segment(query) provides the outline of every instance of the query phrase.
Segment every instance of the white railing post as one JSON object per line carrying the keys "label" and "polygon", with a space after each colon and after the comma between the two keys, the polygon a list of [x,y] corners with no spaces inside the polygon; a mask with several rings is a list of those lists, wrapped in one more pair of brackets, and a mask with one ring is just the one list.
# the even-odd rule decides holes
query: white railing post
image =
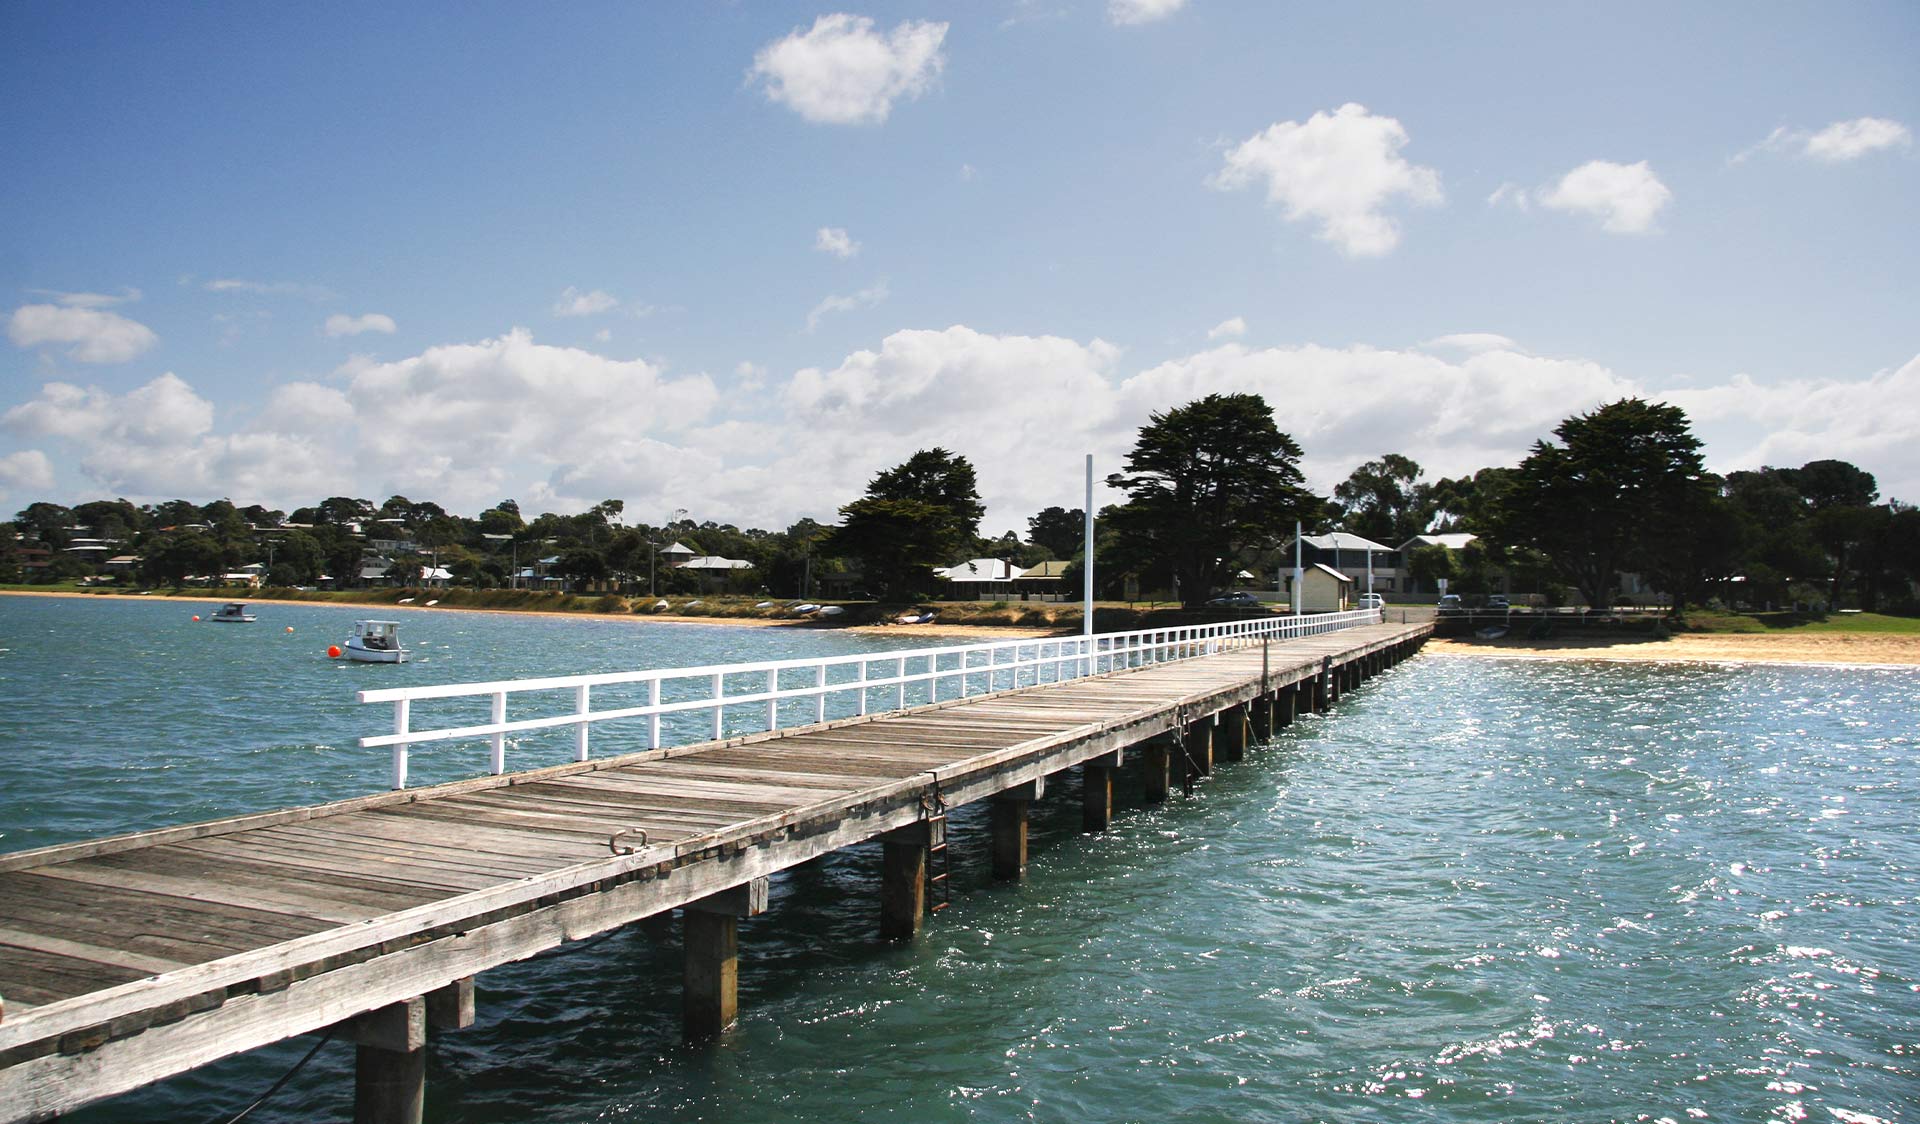
{"label": "white railing post", "polygon": [[591,709],[590,704],[590,685],[582,684],[576,688],[576,712],[581,718],[576,728],[575,761],[586,762],[590,756],[589,735]]}
{"label": "white railing post", "polygon": [[[490,769],[495,776],[505,773],[505,744],[506,736],[504,731],[497,731],[491,737]],[[492,699],[491,720],[494,725],[505,724],[507,693],[503,691],[493,693]]]}
{"label": "white railing post", "polygon": [[868,713],[868,689],[865,685],[869,677],[868,662],[863,658],[859,662],[858,710],[858,715],[865,717]]}
{"label": "white railing post", "polygon": [[657,749],[661,747],[661,720],[658,710],[661,700],[661,678],[656,676],[649,681],[649,707],[654,708],[649,716],[649,749]]}
{"label": "white railing post", "polygon": [[817,692],[816,697],[815,717],[817,723],[824,723],[826,716],[826,699],[827,665],[823,662],[817,665],[816,671],[815,684]]}
{"label": "white railing post", "polygon": [[[407,784],[408,772],[408,746],[406,741],[399,741],[392,746],[392,788],[396,790],[404,789]],[[402,698],[394,702],[394,733],[403,736],[409,732],[410,699]]]}
{"label": "white railing post", "polygon": [[712,682],[714,702],[713,707],[712,734],[713,740],[719,740],[723,737],[724,721],[724,673],[715,673],[712,677]]}
{"label": "white railing post", "polygon": [[904,711],[907,707],[907,691],[906,678],[907,674],[906,657],[902,656],[897,660],[896,677],[899,681],[897,685],[897,709]]}
{"label": "white railing post", "polygon": [[779,728],[778,710],[779,674],[777,667],[767,671],[768,686],[767,693],[771,696],[767,703],[767,727],[770,732]]}

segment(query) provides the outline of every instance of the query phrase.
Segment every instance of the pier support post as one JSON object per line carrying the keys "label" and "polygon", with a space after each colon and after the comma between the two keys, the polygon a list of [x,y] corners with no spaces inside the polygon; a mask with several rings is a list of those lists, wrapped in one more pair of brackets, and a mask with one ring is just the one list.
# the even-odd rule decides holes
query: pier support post
{"label": "pier support post", "polygon": [[1274,714],[1274,722],[1275,730],[1291,725],[1297,716],[1297,710],[1301,693],[1301,684],[1294,683],[1280,689],[1275,699]]}
{"label": "pier support post", "polygon": [[1044,794],[1044,780],[1037,780],[996,794],[991,800],[992,872],[995,879],[1016,881],[1024,878],[1028,862],[1028,828],[1030,803]]}
{"label": "pier support post", "polygon": [[1249,706],[1239,705],[1222,712],[1220,716],[1219,760],[1226,763],[1240,762],[1244,759],[1250,725]]}
{"label": "pier support post", "polygon": [[1084,768],[1083,811],[1083,830],[1089,833],[1105,832],[1110,826],[1113,804],[1113,772],[1121,763],[1122,756],[1119,750],[1087,761]]}
{"label": "pier support post", "polygon": [[1186,742],[1188,766],[1195,776],[1205,776],[1211,774],[1214,757],[1214,716],[1209,716],[1201,719],[1190,725],[1186,733]]}
{"label": "pier support post", "polygon": [[1248,711],[1252,737],[1257,741],[1265,741],[1271,738],[1275,730],[1275,714],[1277,698],[1277,690],[1266,690],[1258,699],[1249,704]]}
{"label": "pier support post", "polygon": [[425,1079],[426,1002],[416,997],[363,1014],[341,1024],[342,1037],[356,1044],[354,1124],[420,1124],[423,1112]]}
{"label": "pier support post", "polygon": [[1162,803],[1167,799],[1171,785],[1171,773],[1170,736],[1159,735],[1140,745],[1142,770],[1144,778],[1144,802],[1149,804]]}
{"label": "pier support post", "polygon": [[686,1041],[695,1042],[720,1036],[736,1022],[738,1003],[738,919],[762,914],[767,907],[769,887],[767,878],[758,879],[688,904],[683,911],[684,970],[683,975],[683,1030]]}
{"label": "pier support post", "polygon": [[917,937],[923,926],[927,903],[927,879],[930,850],[935,841],[935,831],[944,833],[944,824],[922,822],[898,829],[883,836],[883,860],[881,884],[881,938],[888,941],[906,941]]}

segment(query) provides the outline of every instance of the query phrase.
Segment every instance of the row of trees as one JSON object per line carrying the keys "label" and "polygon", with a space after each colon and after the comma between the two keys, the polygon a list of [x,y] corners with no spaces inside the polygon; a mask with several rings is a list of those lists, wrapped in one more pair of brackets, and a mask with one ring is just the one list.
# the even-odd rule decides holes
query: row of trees
{"label": "row of trees", "polygon": [[[1465,590],[1488,587],[1497,573],[1526,590],[1576,589],[1593,607],[1611,606],[1622,573],[1638,573],[1680,606],[1718,596],[1760,603],[1808,599],[1912,609],[1920,562],[1920,512],[1895,500],[1881,503],[1873,475],[1841,460],[1712,476],[1681,409],[1629,398],[1565,420],[1517,466],[1427,482],[1418,463],[1398,453],[1363,463],[1326,498],[1307,491],[1298,466],[1302,452],[1258,394],[1215,394],[1151,416],[1112,484],[1127,498],[1099,512],[1096,568],[1105,597],[1133,584],[1173,590],[1190,605],[1229,585],[1238,570],[1271,573],[1290,564],[1282,551],[1297,522],[1312,530],[1344,529],[1392,547],[1426,531],[1468,531],[1478,539],[1463,553],[1434,547],[1412,552],[1405,564],[1416,579],[1452,578]],[[342,496],[287,513],[217,501],[197,506],[181,499],[147,507],[109,499],[76,506],[31,503],[14,521],[20,536],[56,551],[49,578],[72,576],[87,564],[60,554],[79,526],[142,553],[142,578],[156,584],[266,561],[272,584],[310,584],[322,574],[358,576],[371,542],[402,540],[408,549],[385,553],[396,569],[439,564],[465,585],[502,586],[537,558],[578,588],[610,581],[630,585],[646,574],[663,591],[691,591],[693,575],[659,568],[657,550],[678,539],[700,552],[751,561],[750,587],[788,595],[808,594],[810,577],[853,570],[866,588],[892,600],[917,598],[935,591],[934,569],[973,556],[1003,557],[1025,567],[1050,558],[1081,563],[1084,512],[1051,506],[1028,519],[1027,534],[983,538],[976,473],[966,457],[935,447],[879,473],[830,527],[804,518],[779,533],[690,520],[680,511],[658,526],[625,523],[623,501],[609,499],[577,515],[542,514],[529,521],[509,499],[470,519],[397,495],[382,503]],[[0,580],[20,580],[19,566],[0,537]]]}

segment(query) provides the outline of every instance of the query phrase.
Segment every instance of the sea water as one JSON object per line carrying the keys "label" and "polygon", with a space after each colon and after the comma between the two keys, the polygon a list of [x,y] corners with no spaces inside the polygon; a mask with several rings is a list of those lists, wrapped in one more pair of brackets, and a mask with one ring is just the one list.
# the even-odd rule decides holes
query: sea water
{"label": "sea water", "polygon": [[[1537,662],[1422,656],[1401,665],[1161,806],[1139,806],[1137,781],[1118,785],[1123,809],[1106,835],[1080,833],[1077,786],[1067,777],[1035,805],[1030,877],[1016,885],[989,881],[985,816],[962,808],[953,821],[955,902],[910,946],[877,942],[878,852],[859,847],[775,880],[771,911],[741,925],[741,1025],[718,1046],[680,1044],[677,937],[639,926],[478,977],[478,1023],[432,1042],[426,1117],[442,1121],[1839,1121],[1852,1124],[1920,1119],[1920,797],[1920,673],[1893,670]],[[381,729],[338,702],[358,673],[299,662],[337,621],[298,628],[286,668],[263,658],[228,666],[206,647],[236,639],[168,628],[182,606],[57,606],[0,598],[0,827],[14,846],[381,788],[383,762],[358,762],[351,738]],[[824,637],[595,621],[500,619],[517,675],[593,669],[641,654],[656,665],[791,655]],[[231,1059],[77,1114],[76,1121],[220,1120],[245,1106],[308,1051],[307,1038]],[[302,1121],[350,1114],[352,1048],[331,1042],[250,1120]],[[204,693],[198,706],[171,697],[178,675],[112,654],[167,651]],[[428,682],[502,677],[455,644]],[[407,620],[424,640],[478,621]],[[102,626],[118,640],[83,646],[77,635]]]}

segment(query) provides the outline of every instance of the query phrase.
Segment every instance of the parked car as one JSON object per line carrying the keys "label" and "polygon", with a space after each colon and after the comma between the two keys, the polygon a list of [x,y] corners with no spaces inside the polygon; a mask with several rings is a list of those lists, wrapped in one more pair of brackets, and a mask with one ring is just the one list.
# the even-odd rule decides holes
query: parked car
{"label": "parked car", "polygon": [[1509,597],[1504,594],[1489,594],[1486,599],[1486,608],[1490,610],[1509,610],[1511,606]]}
{"label": "parked car", "polygon": [[1460,594],[1445,594],[1440,597],[1437,603],[1437,610],[1443,613],[1459,611],[1463,608]]}
{"label": "parked car", "polygon": [[1235,591],[1211,598],[1205,604],[1214,607],[1248,607],[1260,605],[1259,599],[1253,593],[1245,591]]}
{"label": "parked car", "polygon": [[1381,594],[1375,593],[1360,594],[1356,606],[1361,609],[1383,609],[1385,605],[1384,598]]}

